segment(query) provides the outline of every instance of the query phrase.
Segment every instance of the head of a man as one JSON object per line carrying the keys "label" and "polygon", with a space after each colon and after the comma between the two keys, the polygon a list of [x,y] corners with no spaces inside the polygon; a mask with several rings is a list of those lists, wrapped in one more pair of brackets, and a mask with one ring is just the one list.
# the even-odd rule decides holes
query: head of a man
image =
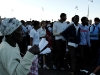
{"label": "head of a man", "polygon": [[79,20],[79,16],[77,15],[75,15],[74,18],[74,23],[77,24],[78,24]]}
{"label": "head of a man", "polygon": [[60,18],[61,21],[66,21],[66,17],[67,17],[65,13],[61,13]]}
{"label": "head of a man", "polygon": [[95,25],[98,25],[99,23],[99,18],[97,16],[94,20]]}
{"label": "head of a man", "polygon": [[40,24],[39,21],[34,21],[34,27],[36,30],[40,28]]}
{"label": "head of a man", "polygon": [[22,35],[22,23],[18,20],[14,18],[7,18],[3,20],[0,25],[0,32],[1,32],[4,37],[5,35],[5,40],[10,40],[10,42],[16,42],[14,43],[21,42],[23,38]]}
{"label": "head of a man", "polygon": [[88,25],[88,18],[86,17],[82,17],[81,20],[83,26]]}

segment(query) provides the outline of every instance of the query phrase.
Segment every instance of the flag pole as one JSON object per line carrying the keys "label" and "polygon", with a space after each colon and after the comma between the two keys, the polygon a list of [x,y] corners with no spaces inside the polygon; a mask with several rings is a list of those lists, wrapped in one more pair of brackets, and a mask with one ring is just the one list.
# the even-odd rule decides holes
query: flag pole
{"label": "flag pole", "polygon": [[44,8],[42,6],[42,16],[41,20],[43,20],[43,18]]}
{"label": "flag pole", "polygon": [[88,11],[87,16],[89,19],[89,3],[88,6]]}
{"label": "flag pole", "polygon": [[88,8],[87,17],[89,18],[90,13],[89,15],[90,12],[90,9],[89,2],[93,2],[93,0],[88,0]]}

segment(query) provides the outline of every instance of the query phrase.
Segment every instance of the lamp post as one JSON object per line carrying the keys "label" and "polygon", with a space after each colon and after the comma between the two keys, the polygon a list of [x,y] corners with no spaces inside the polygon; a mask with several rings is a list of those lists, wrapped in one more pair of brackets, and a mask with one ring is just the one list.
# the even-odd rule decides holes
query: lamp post
{"label": "lamp post", "polygon": [[87,16],[89,19],[89,13],[90,9],[89,2],[93,2],[93,0],[88,0],[88,11]]}
{"label": "lamp post", "polygon": [[42,16],[41,20],[43,20],[44,10],[43,6],[42,8]]}

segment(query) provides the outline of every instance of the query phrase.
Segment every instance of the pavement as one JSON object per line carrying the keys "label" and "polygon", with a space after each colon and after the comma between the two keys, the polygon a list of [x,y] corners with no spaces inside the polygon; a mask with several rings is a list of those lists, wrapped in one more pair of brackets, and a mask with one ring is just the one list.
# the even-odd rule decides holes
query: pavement
{"label": "pavement", "polygon": [[[67,67],[65,71],[57,70],[53,70],[52,67],[53,64],[51,62],[51,55],[50,53],[47,57],[46,55],[46,59],[47,65],[50,69],[49,70],[41,68],[39,68],[39,75],[70,75],[69,72],[69,68],[68,68],[66,63],[66,67]],[[87,68],[89,71],[89,73],[87,74],[79,72],[79,74],[77,75],[90,75],[91,71],[92,73],[96,67],[94,66],[92,66],[88,65]],[[100,72],[98,72],[97,75],[100,75]]]}

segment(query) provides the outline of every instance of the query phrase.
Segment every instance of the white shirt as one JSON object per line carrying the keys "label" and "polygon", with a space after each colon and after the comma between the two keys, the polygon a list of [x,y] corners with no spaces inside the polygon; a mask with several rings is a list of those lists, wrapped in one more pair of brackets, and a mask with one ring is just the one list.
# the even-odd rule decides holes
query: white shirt
{"label": "white shirt", "polygon": [[43,37],[46,36],[46,29],[43,29],[42,27],[38,29],[39,35],[39,37]]}
{"label": "white shirt", "polygon": [[[68,45],[71,46],[76,47],[74,48],[78,47],[78,44],[70,42],[68,42]],[[79,23],[76,27],[75,23],[74,26],[76,30],[76,35],[78,35],[78,31],[79,27],[80,24]]]}
{"label": "white shirt", "polygon": [[33,28],[30,32],[30,37],[33,38],[33,42],[32,45],[39,45],[40,40],[39,39],[39,32],[37,31]]}
{"label": "white shirt", "polygon": [[76,35],[78,35],[78,30],[80,25],[79,23],[76,27],[75,23],[74,26],[76,30]]}
{"label": "white shirt", "polygon": [[[60,33],[64,31],[68,26],[66,22],[60,23],[62,22],[57,21],[59,22],[55,22],[53,25],[53,31],[56,31],[56,33]],[[55,40],[59,40],[60,39],[65,40],[65,38],[61,35],[57,36],[55,36]]]}

